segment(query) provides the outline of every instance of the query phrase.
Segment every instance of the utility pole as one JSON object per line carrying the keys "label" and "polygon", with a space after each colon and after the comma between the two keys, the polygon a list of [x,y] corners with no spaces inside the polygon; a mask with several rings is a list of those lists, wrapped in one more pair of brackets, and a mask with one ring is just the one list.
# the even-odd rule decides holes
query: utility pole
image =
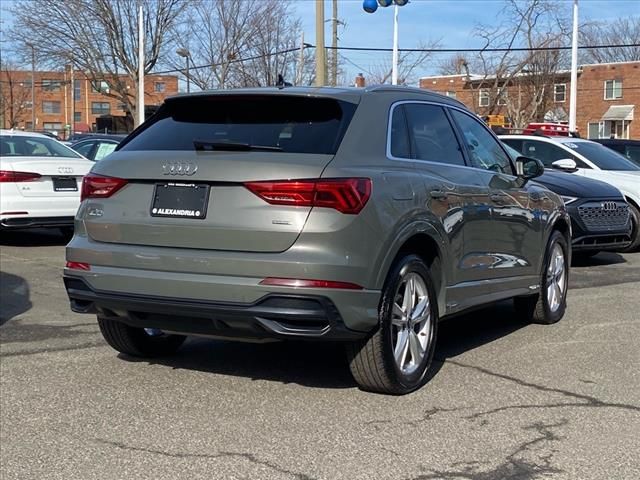
{"label": "utility pole", "polygon": [[320,87],[326,85],[326,56],[324,32],[324,0],[316,0],[316,80],[316,86]]}
{"label": "utility pole", "polygon": [[139,7],[138,30],[138,85],[136,108],[136,127],[142,124],[145,120],[144,103],[144,32],[143,11],[143,7],[140,3]]}
{"label": "utility pole", "polygon": [[338,0],[332,0],[332,46],[331,69],[331,86],[337,86],[338,55],[338,49],[337,51],[338,41]]}
{"label": "utility pole", "polygon": [[35,124],[36,119],[35,108],[36,110],[35,101],[35,48],[33,44],[29,43],[26,45],[31,48],[32,52],[32,59],[31,82],[31,98],[32,120],[32,125],[31,129],[34,130],[36,129],[36,122]]}
{"label": "utility pole", "polygon": [[70,135],[73,135],[75,132],[75,89],[74,66],[73,61],[72,59],[70,71],[71,93],[71,128]]}
{"label": "utility pole", "polygon": [[578,46],[578,0],[574,0],[573,5],[573,22],[571,60],[571,76],[569,116],[569,133],[576,133],[576,120],[577,98],[577,68]]}

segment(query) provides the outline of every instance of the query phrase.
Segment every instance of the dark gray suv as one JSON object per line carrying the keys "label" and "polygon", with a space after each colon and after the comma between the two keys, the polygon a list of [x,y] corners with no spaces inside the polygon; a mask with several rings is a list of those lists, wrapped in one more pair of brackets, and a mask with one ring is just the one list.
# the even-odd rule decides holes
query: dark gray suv
{"label": "dark gray suv", "polygon": [[64,280],[74,312],[95,313],[106,341],[121,353],[146,357],[176,352],[188,334],[256,341],[277,339],[345,341],[353,377],[364,390],[402,394],[424,385],[435,348],[438,321],[483,304],[514,297],[517,309],[539,323],[554,323],[564,315],[570,259],[570,220],[559,196],[528,180],[544,172],[539,161],[522,157],[513,162],[491,131],[459,102],[437,94],[411,88],[377,87],[364,89],[294,88],[206,92],[169,98],[153,117],[128,137],[109,158],[97,163],[84,179],[73,239],[68,246]]}

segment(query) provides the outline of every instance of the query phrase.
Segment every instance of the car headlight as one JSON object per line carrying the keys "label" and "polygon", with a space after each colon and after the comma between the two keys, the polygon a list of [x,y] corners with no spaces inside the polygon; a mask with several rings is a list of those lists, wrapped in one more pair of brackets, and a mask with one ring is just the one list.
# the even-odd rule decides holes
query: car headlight
{"label": "car headlight", "polygon": [[563,200],[565,205],[567,205],[577,200],[577,197],[573,197],[569,196],[561,195],[562,200]]}

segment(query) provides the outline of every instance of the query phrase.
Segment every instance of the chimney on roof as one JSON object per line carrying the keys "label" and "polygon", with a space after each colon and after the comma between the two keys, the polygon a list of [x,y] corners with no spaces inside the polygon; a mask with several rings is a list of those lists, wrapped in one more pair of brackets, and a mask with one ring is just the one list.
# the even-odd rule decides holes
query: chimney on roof
{"label": "chimney on roof", "polygon": [[360,88],[364,88],[366,83],[365,78],[362,73],[358,73],[358,74],[355,78],[355,86]]}

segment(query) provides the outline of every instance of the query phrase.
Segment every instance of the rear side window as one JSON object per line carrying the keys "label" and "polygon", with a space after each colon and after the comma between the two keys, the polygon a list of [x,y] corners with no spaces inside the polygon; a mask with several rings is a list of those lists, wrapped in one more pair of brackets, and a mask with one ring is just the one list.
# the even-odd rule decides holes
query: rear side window
{"label": "rear side window", "polygon": [[314,154],[335,154],[356,109],[356,105],[335,99],[280,95],[213,95],[178,98],[167,101],[156,114],[137,132],[120,145],[119,150],[195,150],[194,141],[201,142],[242,144],[259,147],[269,147],[277,151]]}
{"label": "rear side window", "polygon": [[411,140],[412,153],[413,159],[459,165],[465,164],[461,150],[451,125],[443,109],[439,106],[426,104],[405,104],[405,112]]}

